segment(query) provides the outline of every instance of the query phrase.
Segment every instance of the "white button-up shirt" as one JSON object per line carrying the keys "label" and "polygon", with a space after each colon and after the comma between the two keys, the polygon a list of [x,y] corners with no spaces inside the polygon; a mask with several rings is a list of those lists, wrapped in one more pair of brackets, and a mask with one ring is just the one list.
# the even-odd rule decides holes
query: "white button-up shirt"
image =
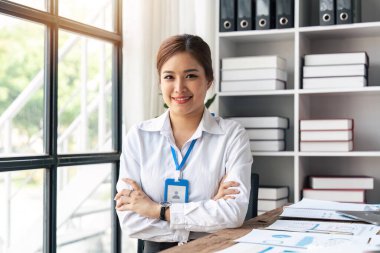
{"label": "white button-up shirt", "polygon": [[[244,221],[248,206],[250,190],[250,179],[252,158],[248,136],[244,128],[234,121],[212,116],[209,111],[205,108],[201,122],[191,138],[184,145],[180,151],[176,146],[171,127],[168,111],[157,118],[145,121],[132,127],[125,138],[120,163],[120,175],[116,190],[131,189],[129,185],[124,182],[121,178],[129,178],[136,181],[147,195],[155,202],[160,202],[164,200],[164,185],[165,179],[175,177],[176,167],[171,152],[171,145],[175,150],[180,164],[193,139],[197,140],[184,166],[183,178],[189,181],[189,203],[173,203],[170,208],[170,222],[143,217],[131,211],[118,212],[121,227],[130,237],[159,242],[187,242],[190,231],[203,232],[211,232],[226,228],[240,227]],[[240,192],[235,199],[220,199],[216,201],[211,199],[217,194],[221,178],[226,174],[228,175],[225,181],[235,181],[241,183],[237,188]]]}

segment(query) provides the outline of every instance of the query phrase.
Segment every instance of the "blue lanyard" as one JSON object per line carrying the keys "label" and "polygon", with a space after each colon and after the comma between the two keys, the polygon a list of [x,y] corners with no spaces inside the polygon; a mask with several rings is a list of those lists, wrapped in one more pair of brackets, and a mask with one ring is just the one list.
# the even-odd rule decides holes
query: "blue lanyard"
{"label": "blue lanyard", "polygon": [[177,171],[181,171],[193,148],[196,141],[196,139],[194,139],[191,143],[189,148],[186,153],[180,165],[178,162],[177,156],[174,148],[171,145],[171,150],[174,162],[175,162],[176,168]]}

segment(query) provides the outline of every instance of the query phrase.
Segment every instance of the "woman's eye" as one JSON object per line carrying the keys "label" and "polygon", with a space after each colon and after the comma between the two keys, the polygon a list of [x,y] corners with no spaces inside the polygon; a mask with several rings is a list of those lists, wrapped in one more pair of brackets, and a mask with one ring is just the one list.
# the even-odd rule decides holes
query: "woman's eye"
{"label": "woman's eye", "polygon": [[162,78],[168,80],[173,79],[173,76],[169,75],[167,75]]}
{"label": "woman's eye", "polygon": [[186,78],[192,79],[190,78],[195,78],[198,76],[194,74],[189,74],[185,76],[187,77]]}

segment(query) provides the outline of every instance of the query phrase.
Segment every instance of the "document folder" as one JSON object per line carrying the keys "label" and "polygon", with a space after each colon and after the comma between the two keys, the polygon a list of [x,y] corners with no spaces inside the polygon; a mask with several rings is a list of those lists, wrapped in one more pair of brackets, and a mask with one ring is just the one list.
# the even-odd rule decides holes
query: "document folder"
{"label": "document folder", "polygon": [[276,28],[289,28],[294,27],[294,0],[276,0]]}
{"label": "document folder", "polygon": [[347,217],[362,221],[376,225],[380,225],[380,211],[337,211],[337,213]]}
{"label": "document folder", "polygon": [[335,23],[335,1],[333,0],[319,0],[319,13],[320,25],[334,25]]}
{"label": "document folder", "polygon": [[256,30],[264,30],[273,28],[274,26],[275,9],[274,8],[275,2],[272,0],[256,0],[256,19],[255,17]]}
{"label": "document folder", "polygon": [[252,0],[237,0],[237,29],[238,31],[247,30],[251,30],[254,28],[253,25],[254,16]]}
{"label": "document folder", "polygon": [[337,24],[346,24],[353,23],[353,0],[336,0],[336,14]]}
{"label": "document folder", "polygon": [[220,28],[220,32],[228,32],[235,31],[236,29],[236,0],[220,0]]}

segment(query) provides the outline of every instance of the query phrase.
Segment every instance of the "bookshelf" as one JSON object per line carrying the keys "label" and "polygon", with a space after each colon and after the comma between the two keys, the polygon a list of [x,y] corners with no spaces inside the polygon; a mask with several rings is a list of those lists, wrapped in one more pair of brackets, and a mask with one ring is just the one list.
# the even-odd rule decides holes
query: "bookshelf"
{"label": "bookshelf", "polygon": [[[216,105],[220,116],[224,117],[241,116],[280,116],[289,118],[289,128],[286,132],[286,150],[279,152],[252,152],[254,162],[252,172],[260,174],[260,183],[266,185],[288,185],[290,190],[289,197],[290,202],[299,201],[302,197],[302,190],[309,175],[357,175],[370,176],[375,179],[375,189],[367,191],[366,198],[368,203],[380,203],[380,62],[380,15],[380,0],[370,0],[362,1],[362,22],[353,24],[326,26],[319,26],[318,13],[318,0],[295,0],[294,11],[295,15],[294,28],[227,32],[219,33],[219,15],[216,21],[216,38],[215,69],[220,70],[220,58],[229,57],[271,55],[278,55],[287,60],[288,82],[285,90],[249,92],[220,92],[220,71],[216,71],[215,75],[218,94]],[[304,54],[353,52],[366,51],[369,57],[370,63],[368,71],[368,87],[357,89],[358,88],[307,90],[302,90],[302,76],[303,58]],[[354,135],[354,150],[350,152],[299,152],[299,119],[334,118],[353,118],[355,122]],[[217,13],[219,13],[219,0],[217,4]]]}

